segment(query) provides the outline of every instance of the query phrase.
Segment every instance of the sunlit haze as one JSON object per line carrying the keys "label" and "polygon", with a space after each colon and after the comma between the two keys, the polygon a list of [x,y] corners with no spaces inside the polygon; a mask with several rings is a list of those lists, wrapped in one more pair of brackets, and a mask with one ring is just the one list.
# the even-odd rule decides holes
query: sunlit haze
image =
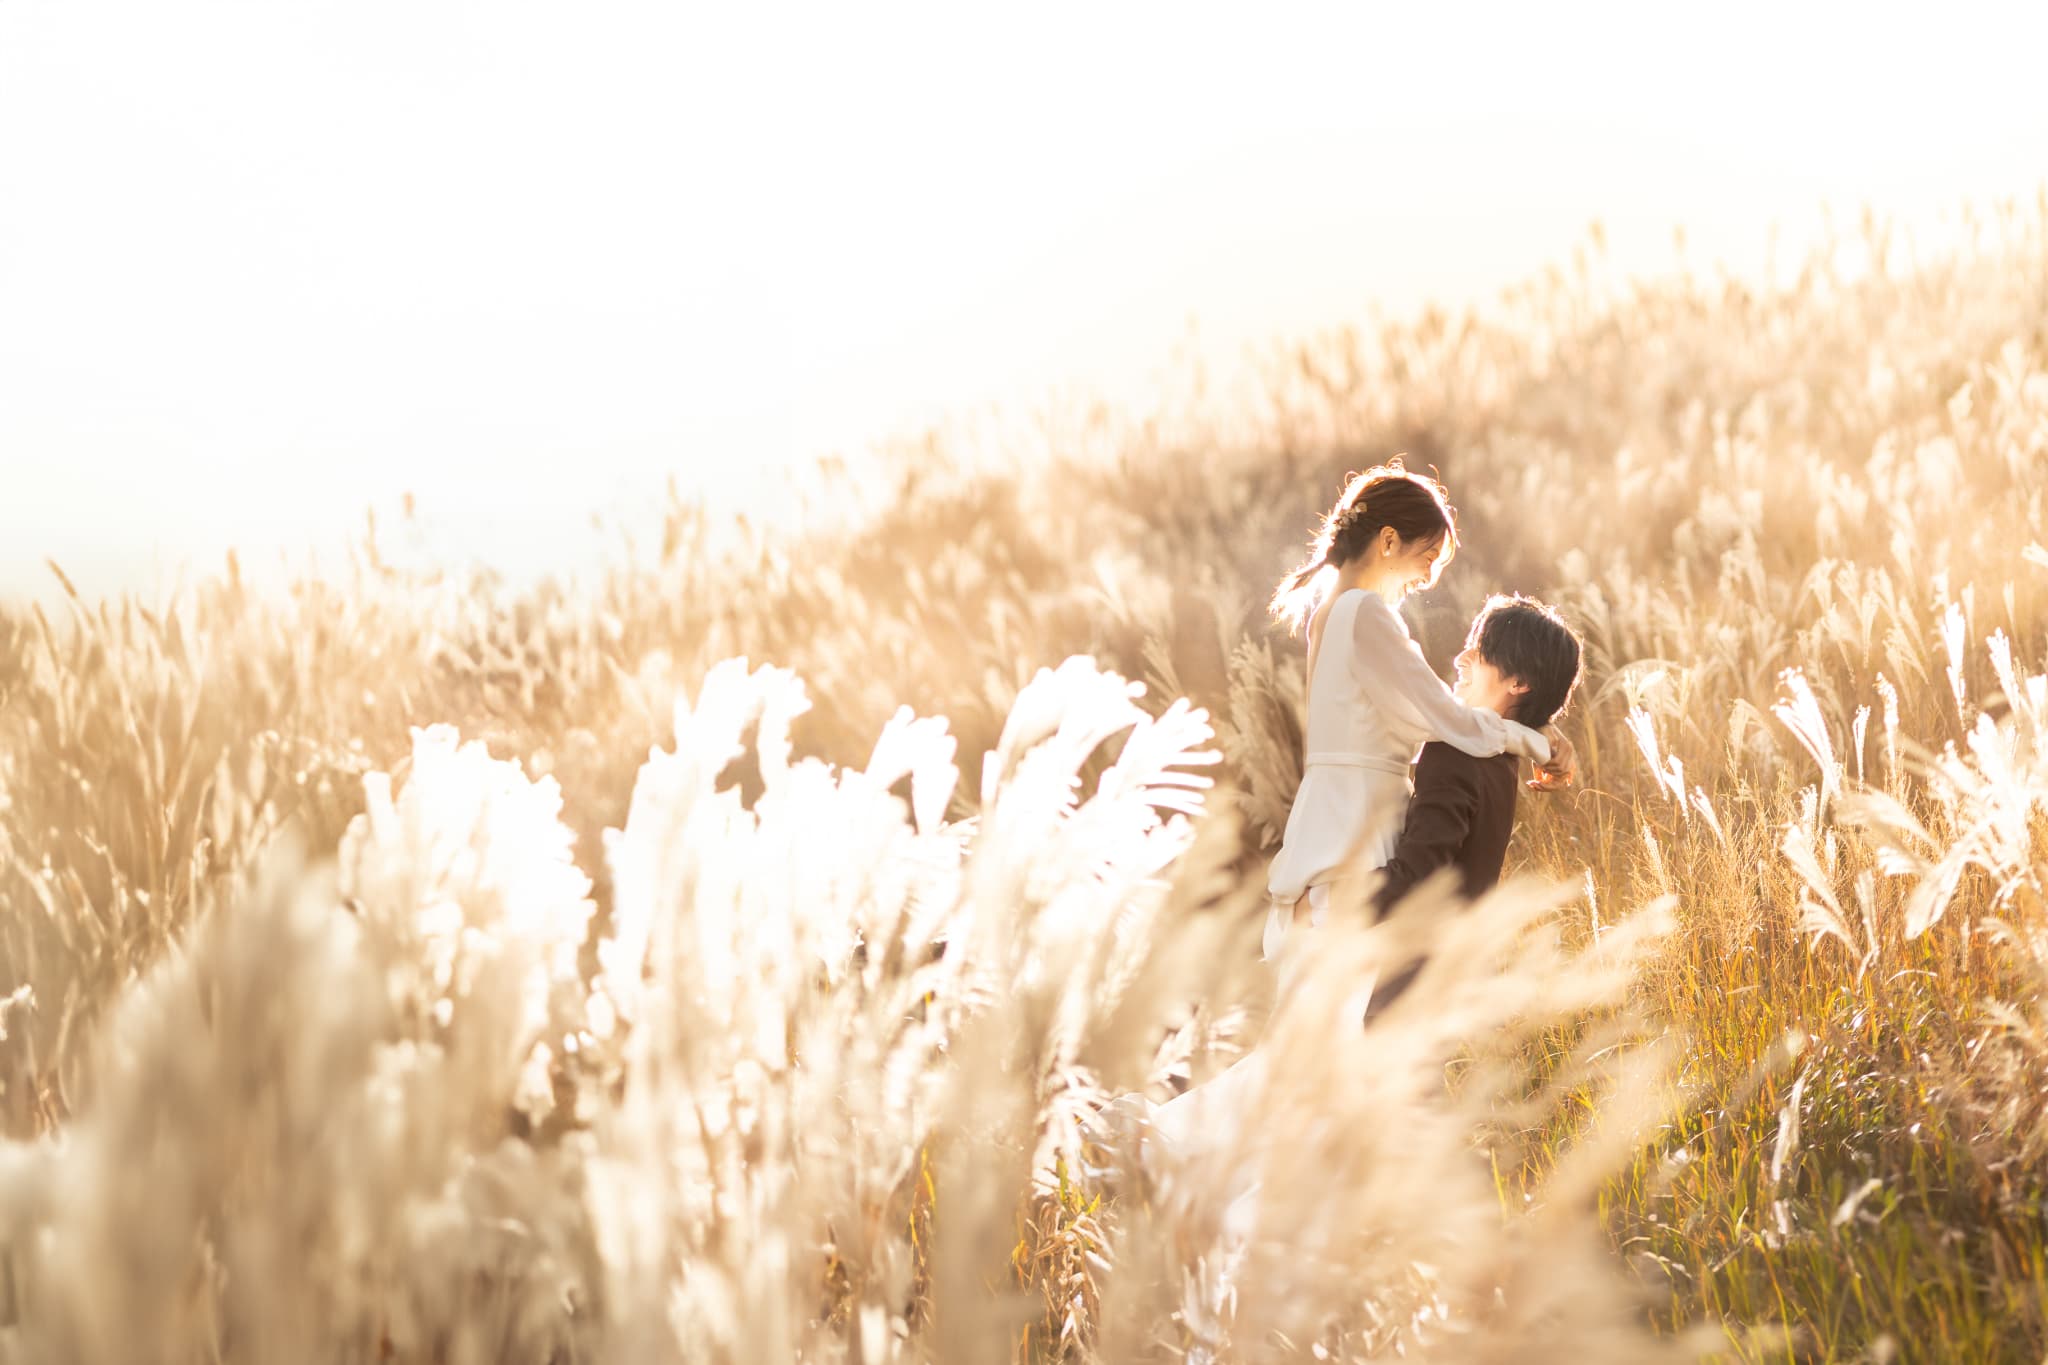
{"label": "sunlit haze", "polygon": [[1755,274],[1775,244],[1780,260],[1868,202],[1935,244],[1963,205],[2032,196],[2048,171],[2048,108],[2037,73],[2048,30],[2042,11],[1783,14],[1772,8],[1419,11],[1396,19],[1295,10],[1248,22],[1164,6],[868,14],[863,8],[706,16],[670,4],[12,2],[0,8],[0,444],[0,596],[48,595],[52,557],[90,593],[145,588],[180,562],[208,572],[228,547],[336,546],[407,492],[454,543],[523,574],[588,562],[593,514],[641,525],[667,479],[757,511],[770,472],[990,405],[1023,412],[1081,391],[1138,406],[1191,354],[1226,376],[1248,343],[1442,302],[1476,302],[1568,255],[1598,219],[1616,270],[1649,274],[1686,259]]}

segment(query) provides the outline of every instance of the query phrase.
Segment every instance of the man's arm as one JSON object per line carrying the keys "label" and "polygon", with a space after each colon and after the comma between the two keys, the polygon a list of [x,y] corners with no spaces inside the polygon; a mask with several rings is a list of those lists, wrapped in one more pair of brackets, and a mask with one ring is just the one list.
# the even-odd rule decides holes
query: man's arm
{"label": "man's arm", "polygon": [[1415,772],[1415,789],[1408,808],[1407,819],[1394,854],[1384,869],[1385,879],[1375,896],[1375,906],[1382,915],[1437,869],[1456,862],[1464,847],[1480,797],[1474,773],[1475,761],[1446,744],[1434,743],[1424,746]]}

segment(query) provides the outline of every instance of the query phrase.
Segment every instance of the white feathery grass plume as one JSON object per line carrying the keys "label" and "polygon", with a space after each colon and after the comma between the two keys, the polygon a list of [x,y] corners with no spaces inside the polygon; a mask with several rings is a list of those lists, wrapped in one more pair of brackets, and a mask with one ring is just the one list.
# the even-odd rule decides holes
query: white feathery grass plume
{"label": "white feathery grass plume", "polygon": [[1730,840],[1710,796],[1704,787],[1695,785],[1690,798],[1691,806],[1706,823],[1714,838],[1724,849],[1730,847]]}
{"label": "white feathery grass plume", "polygon": [[1661,891],[1667,892],[1671,890],[1674,883],[1669,873],[1655,829],[1649,821],[1642,821],[1639,828],[1653,881]]}
{"label": "white feathery grass plume", "polygon": [[1813,824],[1805,820],[1787,824],[1779,849],[1801,879],[1800,909],[1802,930],[1808,934],[1836,939],[1856,963],[1856,974],[1859,981],[1877,953],[1875,936],[1859,944],[1832,885],[1832,878],[1815,855]]}
{"label": "white feathery grass plume", "polygon": [[1864,1203],[1871,1195],[1885,1188],[1882,1178],[1872,1177],[1867,1179],[1839,1204],[1831,1216],[1829,1225],[1832,1230],[1838,1230],[1853,1221]]}
{"label": "white feathery grass plume", "polygon": [[1737,697],[1730,699],[1726,743],[1729,753],[1742,753],[1761,750],[1776,753],[1776,743],[1771,735],[1767,717],[1745,698]]}
{"label": "white feathery grass plume", "polygon": [[1903,927],[1907,938],[1917,938],[1943,916],[1970,861],[1968,850],[1963,844],[1956,844],[1944,853],[1909,891],[1905,905]]}
{"label": "white feathery grass plume", "polygon": [[1778,1131],[1772,1145],[1767,1174],[1767,1183],[1774,1228],[1764,1234],[1776,1245],[1783,1245],[1793,1234],[1788,1201],[1779,1194],[1785,1177],[1797,1155],[1801,1128],[1803,1094],[1813,1071],[1807,1069],[1796,1078],[1779,1113]]}
{"label": "white feathery grass plume", "polygon": [[912,784],[912,809],[918,834],[936,834],[959,777],[954,761],[957,744],[947,733],[947,722],[943,717],[918,719],[908,707],[900,707],[878,738],[865,771],[869,780],[886,789],[907,776]]}
{"label": "white feathery grass plume", "polygon": [[1856,779],[1859,786],[1866,783],[1865,762],[1866,740],[1871,711],[1867,705],[1861,705],[1857,708],[1852,724],[1852,740],[1856,766]]}
{"label": "white feathery grass plume", "polygon": [[1301,777],[1300,730],[1305,703],[1305,671],[1281,666],[1268,642],[1245,640],[1226,650],[1227,698],[1216,724],[1220,743],[1229,756],[1237,787],[1234,804],[1259,848],[1268,849],[1279,845]]}
{"label": "white feathery grass plume", "polygon": [[2022,730],[2028,742],[2036,746],[2048,743],[2048,674],[2021,675],[2015,665],[2011,642],[2002,628],[1994,631],[1987,643],[1995,675],[2015,725]]}
{"label": "white feathery grass plume", "polygon": [[423,1038],[452,1049],[449,1060],[485,1114],[499,1089],[515,1092],[537,1046],[578,1030],[586,1019],[578,956],[593,909],[589,880],[572,861],[574,834],[560,821],[561,797],[553,778],[530,781],[515,762],[492,759],[482,742],[462,743],[452,727],[438,725],[414,730],[410,771],[396,796],[390,776],[374,772],[363,778],[368,807],[345,831],[339,851],[339,891],[362,918],[367,949],[386,963],[394,1005]]}
{"label": "white feathery grass plume", "polygon": [[984,811],[994,808],[999,787],[1028,788],[1029,776],[1015,772],[1025,757],[1036,755],[1045,776],[1067,772],[1069,797],[1060,807],[1070,809],[1080,767],[1099,745],[1143,716],[1134,701],[1144,693],[1143,685],[1099,670],[1087,656],[1072,656],[1054,670],[1042,668],[1015,698],[995,751],[988,756],[983,767],[981,805]]}
{"label": "white feathery grass plume", "polygon": [[1845,805],[1842,818],[1874,835],[1878,865],[1886,874],[1913,878],[1905,903],[1904,932],[1916,938],[1944,915],[1967,868],[1980,868],[1993,882],[1993,907],[2002,906],[2024,891],[2040,894],[2040,876],[2033,851],[2032,826],[2048,803],[2048,757],[2033,719],[2037,675],[2017,676],[2002,636],[1994,635],[1989,643],[1993,666],[2008,694],[2022,699],[2003,725],[1984,712],[1968,717],[1964,750],[1952,744],[1925,768],[1922,787],[1944,818],[1938,838],[1897,799],[1867,790]]}
{"label": "white feathery grass plume", "polygon": [[1966,620],[1963,606],[1960,602],[1950,601],[1944,610],[1940,622],[1940,633],[1948,658],[1946,673],[1959,721],[1965,725],[1969,723],[1966,704],[1966,685],[1964,675],[1964,660],[1966,641]]}
{"label": "white feathery grass plume", "polygon": [[1897,688],[1880,672],[1876,678],[1875,686],[1881,701],[1885,741],[1887,782],[1896,786],[1903,776],[1900,766],[1898,742],[1900,722],[1899,699]]}
{"label": "white feathery grass plume", "polygon": [[1842,770],[1836,759],[1825,718],[1810,685],[1801,669],[1786,669],[1780,676],[1781,683],[1791,694],[1790,700],[1781,700],[1773,705],[1772,712],[1793,734],[1818,764],[1820,771],[1820,807],[1827,808],[1841,785]]}
{"label": "white feathery grass plume", "polygon": [[[681,696],[673,704],[674,750],[652,752],[637,776],[625,830],[605,832],[606,855],[614,879],[610,934],[598,944],[602,990],[628,1020],[638,1009],[642,974],[658,920],[671,911],[657,891],[680,860],[706,850],[683,847],[686,834],[714,847],[724,824],[738,811],[738,796],[715,790],[720,774],[745,752],[744,733],[755,724],[773,746],[774,721],[764,720],[770,693],[781,695],[773,711],[781,717],[785,747],[787,718],[800,711],[801,689],[787,672],[768,668],[751,674],[745,657],[718,662],[705,674],[695,706]],[[733,969],[731,946],[712,926],[704,926],[695,945],[704,974],[715,981],[728,979]],[[715,806],[707,827],[693,822],[704,805]]]}
{"label": "white feathery grass plume", "polygon": [[1674,757],[1667,760],[1662,753],[1653,718],[1641,707],[1633,707],[1628,714],[1626,723],[1649,767],[1652,776],[1666,796],[1684,806],[1686,796],[1682,771]]}
{"label": "white feathery grass plume", "polygon": [[1871,831],[1874,836],[1875,856],[1879,870],[1889,876],[1911,876],[1925,871],[1938,849],[1937,841],[1903,802],[1887,793],[1872,788],[1846,795],[1838,805],[1837,817],[1844,825]]}
{"label": "white feathery grass plume", "polygon": [[[976,832],[972,879],[976,924],[985,926],[1000,919],[1014,897],[1044,908],[1031,923],[1051,962],[1065,955],[1059,939],[1087,931],[1098,894],[1086,884],[1071,881],[1071,868],[1083,868],[1092,876],[1152,877],[1188,846],[1208,777],[1182,769],[1215,764],[1221,756],[1204,746],[1212,736],[1206,713],[1177,702],[1155,720],[1134,704],[1143,689],[1077,655],[1054,670],[1042,670],[1019,695],[998,745],[984,766],[982,815]],[[1104,743],[1125,731],[1124,748],[1085,803],[1077,803],[1082,768]]]}

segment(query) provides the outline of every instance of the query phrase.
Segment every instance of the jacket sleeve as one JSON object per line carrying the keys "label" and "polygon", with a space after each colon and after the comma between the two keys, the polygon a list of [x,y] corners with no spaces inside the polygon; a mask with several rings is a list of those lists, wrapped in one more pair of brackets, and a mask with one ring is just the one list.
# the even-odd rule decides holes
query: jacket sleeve
{"label": "jacket sleeve", "polygon": [[1491,757],[1508,751],[1542,764],[1550,759],[1550,745],[1543,735],[1489,709],[1467,706],[1432,669],[1392,608],[1374,593],[1364,592],[1353,619],[1353,665],[1364,688],[1394,716],[1473,757]]}
{"label": "jacket sleeve", "polygon": [[1415,772],[1415,787],[1404,827],[1394,853],[1384,869],[1384,879],[1373,900],[1383,914],[1437,869],[1455,863],[1463,850],[1478,807],[1479,791],[1471,760],[1439,744],[1424,747]]}

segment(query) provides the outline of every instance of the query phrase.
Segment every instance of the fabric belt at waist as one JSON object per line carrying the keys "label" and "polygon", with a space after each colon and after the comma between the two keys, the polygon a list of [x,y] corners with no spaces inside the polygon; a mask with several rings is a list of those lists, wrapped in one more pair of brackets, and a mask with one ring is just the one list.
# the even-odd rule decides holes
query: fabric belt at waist
{"label": "fabric belt at waist", "polygon": [[1305,766],[1339,766],[1363,768],[1406,777],[1410,770],[1409,762],[1366,753],[1333,751],[1319,751],[1306,754]]}

